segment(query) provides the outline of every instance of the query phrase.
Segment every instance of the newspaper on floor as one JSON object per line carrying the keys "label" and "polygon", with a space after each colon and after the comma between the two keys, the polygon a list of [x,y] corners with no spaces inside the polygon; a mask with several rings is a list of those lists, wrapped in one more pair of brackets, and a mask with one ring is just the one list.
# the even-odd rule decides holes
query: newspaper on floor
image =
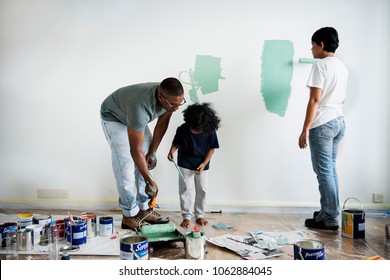
{"label": "newspaper on floor", "polygon": [[296,242],[306,238],[306,237],[303,231],[299,230],[299,231],[277,232],[266,232],[260,231],[250,232],[251,236],[253,236],[261,248],[274,248],[275,246],[292,244],[296,243]]}
{"label": "newspaper on floor", "polygon": [[239,255],[244,259],[255,260],[263,259],[278,256],[283,254],[279,247],[271,250],[259,248],[249,244],[253,244],[257,241],[253,237],[249,236],[241,236],[226,234],[228,235],[224,235],[212,238],[207,239],[207,241],[217,246],[226,248],[233,251]]}
{"label": "newspaper on floor", "polygon": [[279,245],[271,243],[267,244],[259,243],[255,238],[251,236],[241,235],[232,235],[228,237],[231,239],[257,248],[270,251],[282,248]]}

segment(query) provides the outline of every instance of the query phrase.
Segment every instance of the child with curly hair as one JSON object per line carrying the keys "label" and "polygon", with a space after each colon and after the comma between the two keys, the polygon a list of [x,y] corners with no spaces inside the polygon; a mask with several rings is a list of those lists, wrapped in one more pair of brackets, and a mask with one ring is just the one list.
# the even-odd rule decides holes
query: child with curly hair
{"label": "child with curly hair", "polygon": [[196,223],[202,226],[207,225],[208,221],[204,218],[204,214],[206,205],[206,192],[208,184],[208,172],[210,161],[215,149],[219,148],[219,144],[216,132],[220,126],[220,119],[217,115],[216,111],[212,108],[210,103],[191,104],[183,111],[184,123],[177,128],[168,156],[169,161],[174,161],[174,154],[178,149],[178,167],[182,176],[179,176],[179,190],[180,204],[183,220],[180,226],[184,228],[189,228],[193,209],[195,216]]}

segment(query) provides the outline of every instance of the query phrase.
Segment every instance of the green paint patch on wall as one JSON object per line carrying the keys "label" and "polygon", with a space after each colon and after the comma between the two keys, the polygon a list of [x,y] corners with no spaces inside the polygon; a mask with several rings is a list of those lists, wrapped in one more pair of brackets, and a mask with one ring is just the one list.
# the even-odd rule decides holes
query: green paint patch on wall
{"label": "green paint patch on wall", "polygon": [[[226,79],[220,75],[222,70],[221,65],[221,58],[215,57],[208,55],[196,55],[196,58],[194,70],[190,69],[189,71],[183,71],[179,74],[179,78],[183,83],[191,85],[190,96],[191,101],[195,103],[199,103],[199,99],[197,93],[199,89],[203,95],[219,91],[219,87],[218,83],[220,79]],[[186,73],[188,76],[187,81],[181,76]]]}
{"label": "green paint patch on wall", "polygon": [[264,43],[262,55],[261,76],[261,92],[267,111],[271,112],[283,117],[285,114],[288,106],[288,102],[291,92],[291,83],[293,72],[293,57],[294,53],[293,42],[286,40],[266,40]]}

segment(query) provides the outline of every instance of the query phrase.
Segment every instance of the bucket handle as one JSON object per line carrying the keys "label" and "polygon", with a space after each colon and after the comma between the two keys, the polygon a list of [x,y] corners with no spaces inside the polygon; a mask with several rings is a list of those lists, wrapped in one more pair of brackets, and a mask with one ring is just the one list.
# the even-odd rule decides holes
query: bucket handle
{"label": "bucket handle", "polygon": [[352,199],[356,200],[359,204],[362,210],[364,210],[364,209],[361,203],[357,198],[353,197],[351,197],[347,198],[344,202],[343,207],[343,209],[345,209],[345,205],[348,200]]}

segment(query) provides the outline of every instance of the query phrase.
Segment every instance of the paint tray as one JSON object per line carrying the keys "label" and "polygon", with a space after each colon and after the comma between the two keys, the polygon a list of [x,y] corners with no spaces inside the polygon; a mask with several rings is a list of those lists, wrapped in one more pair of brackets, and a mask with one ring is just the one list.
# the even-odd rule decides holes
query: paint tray
{"label": "paint tray", "polygon": [[185,236],[180,232],[176,229],[175,225],[170,223],[171,224],[166,224],[146,225],[142,226],[140,231],[137,231],[139,235],[141,235],[147,237],[150,244],[160,244],[164,243],[177,242],[179,241],[184,243],[185,241]]}

